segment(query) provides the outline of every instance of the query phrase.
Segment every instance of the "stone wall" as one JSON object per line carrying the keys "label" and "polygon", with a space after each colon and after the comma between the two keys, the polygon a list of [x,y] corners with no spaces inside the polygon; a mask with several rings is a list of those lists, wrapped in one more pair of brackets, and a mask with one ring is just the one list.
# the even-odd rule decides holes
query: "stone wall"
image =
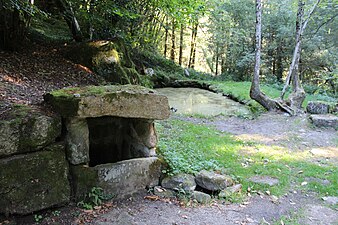
{"label": "stone wall", "polygon": [[[105,193],[121,197],[132,194],[140,190],[144,190],[146,186],[158,186],[161,169],[161,163],[158,158],[154,157],[157,139],[154,123],[154,119],[166,119],[169,115],[169,107],[167,98],[156,94],[151,90],[136,86],[108,86],[79,89],[65,89],[48,96],[59,115],[23,106],[16,106],[0,119],[0,214],[27,214],[52,207],[59,206],[69,203],[72,199],[81,200],[94,187],[102,187]],[[70,93],[67,97],[63,91]]]}
{"label": "stone wall", "polygon": [[34,109],[21,106],[23,107],[16,107],[9,113],[5,119],[0,121],[0,213],[5,214],[26,214],[54,206],[65,204],[70,201],[70,191],[68,163],[65,158],[64,143],[55,141],[61,136],[61,117],[54,115],[46,115]]}

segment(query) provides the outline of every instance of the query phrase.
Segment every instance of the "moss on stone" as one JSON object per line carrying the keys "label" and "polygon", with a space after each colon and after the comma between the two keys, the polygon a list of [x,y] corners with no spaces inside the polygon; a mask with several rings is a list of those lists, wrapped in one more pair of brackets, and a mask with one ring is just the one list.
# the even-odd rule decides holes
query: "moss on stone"
{"label": "moss on stone", "polygon": [[70,186],[68,180],[68,165],[65,158],[64,147],[62,144],[54,144],[39,152],[24,155],[16,156],[0,160],[0,206],[0,213],[17,214],[26,214],[68,202],[70,198]]}
{"label": "moss on stone", "polygon": [[87,165],[80,165],[76,166],[71,166],[72,184],[74,193],[73,193],[75,200],[76,201],[80,201],[84,199],[86,195],[90,191],[92,187],[98,187],[98,177],[97,172],[94,168],[86,166]]}
{"label": "moss on stone", "polygon": [[7,113],[6,120],[0,120],[0,157],[2,157],[20,153],[36,151],[54,142],[57,137],[61,135],[61,118],[55,115],[50,116],[45,115],[42,111],[26,106],[16,106]]}
{"label": "moss on stone", "polygon": [[118,84],[141,84],[140,82],[139,75],[135,68],[135,65],[131,59],[131,58],[123,40],[123,39],[116,38],[116,39],[108,41],[97,41],[79,44],[71,46],[68,55],[75,63],[78,63],[88,67],[95,72],[106,79],[107,81]]}

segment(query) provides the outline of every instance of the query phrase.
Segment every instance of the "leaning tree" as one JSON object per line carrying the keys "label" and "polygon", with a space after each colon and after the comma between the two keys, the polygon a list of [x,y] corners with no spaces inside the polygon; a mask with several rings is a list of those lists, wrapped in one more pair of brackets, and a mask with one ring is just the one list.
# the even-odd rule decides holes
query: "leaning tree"
{"label": "leaning tree", "polygon": [[[296,24],[296,41],[292,59],[284,87],[282,91],[279,99],[272,99],[263,93],[260,88],[260,80],[259,76],[260,72],[260,66],[262,34],[261,30],[262,20],[262,0],[256,0],[256,28],[255,37],[256,41],[255,48],[255,63],[254,74],[252,79],[252,83],[250,91],[250,97],[256,101],[269,111],[281,110],[285,111],[291,115],[295,115],[301,111],[301,107],[303,102],[305,98],[305,92],[301,84],[299,74],[299,65],[301,50],[301,43],[303,34],[306,27],[310,18],[314,12],[321,0],[317,0],[316,2],[310,10],[306,18],[304,20],[304,7],[305,3],[301,0],[298,0],[298,8]],[[286,100],[284,98],[287,88],[292,83],[292,91]]]}

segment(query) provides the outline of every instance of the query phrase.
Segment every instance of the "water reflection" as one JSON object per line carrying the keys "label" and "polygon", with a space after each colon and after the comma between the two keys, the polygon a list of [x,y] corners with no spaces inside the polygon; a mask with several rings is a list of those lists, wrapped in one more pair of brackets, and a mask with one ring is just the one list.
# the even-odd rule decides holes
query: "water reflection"
{"label": "water reflection", "polygon": [[247,107],[219,94],[214,93],[206,90],[195,88],[160,88],[156,89],[159,93],[168,96],[170,106],[177,109],[177,113],[186,114],[199,114],[207,116],[213,116],[221,114],[226,115],[250,115],[251,113]]}

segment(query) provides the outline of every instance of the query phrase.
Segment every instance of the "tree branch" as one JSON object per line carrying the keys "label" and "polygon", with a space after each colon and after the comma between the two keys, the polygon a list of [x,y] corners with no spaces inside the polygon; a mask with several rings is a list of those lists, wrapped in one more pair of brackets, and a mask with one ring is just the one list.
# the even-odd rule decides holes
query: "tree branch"
{"label": "tree branch", "polygon": [[336,14],[332,17],[321,24],[316,30],[313,34],[314,35],[318,34],[317,33],[320,29],[320,28],[329,23],[333,21],[338,15],[338,13]]}

